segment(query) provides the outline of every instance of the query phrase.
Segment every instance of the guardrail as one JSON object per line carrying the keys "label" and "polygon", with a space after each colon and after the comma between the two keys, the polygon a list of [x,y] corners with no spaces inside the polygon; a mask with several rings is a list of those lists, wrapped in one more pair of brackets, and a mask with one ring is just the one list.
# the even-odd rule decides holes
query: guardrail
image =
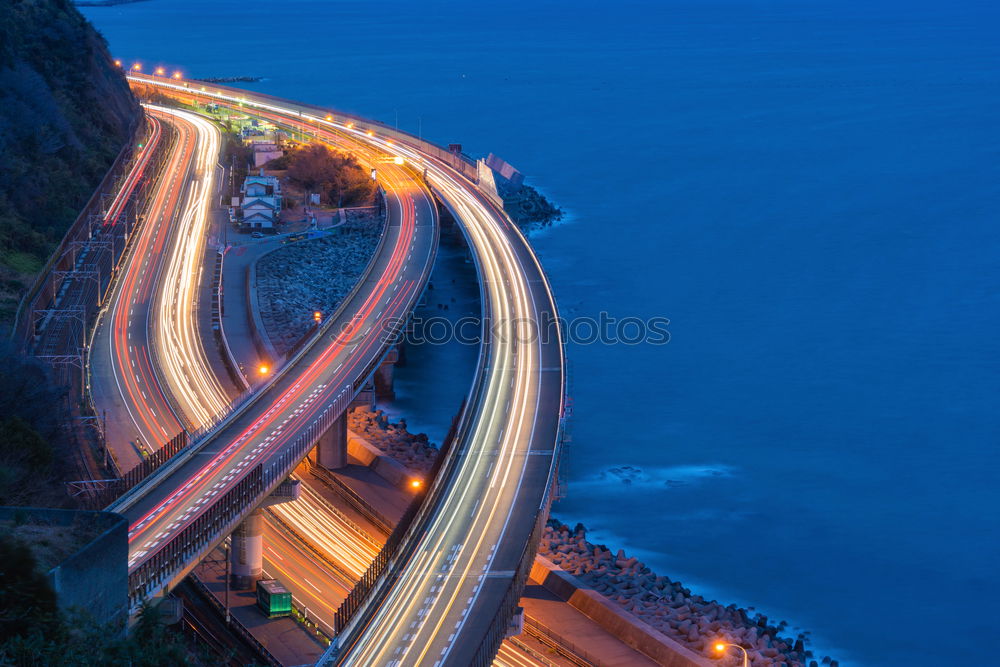
{"label": "guardrail", "polygon": [[376,508],[365,500],[348,486],[320,466],[315,466],[309,463],[308,467],[309,473],[344,499],[357,511],[380,530],[387,535],[392,532],[394,523]]}
{"label": "guardrail", "polygon": [[[356,296],[361,287],[369,278],[385,243],[387,227],[385,225],[378,244],[361,277],[333,314],[324,323],[316,333],[312,341],[306,345],[280,368],[261,386],[256,388],[250,387],[242,393],[222,412],[217,415],[210,421],[189,434],[190,445],[179,452],[157,472],[162,478],[191,458],[227,424],[240,415],[254,403],[266,394],[267,390],[282,378],[333,326]],[[117,505],[109,506],[108,511],[122,512],[142,495],[143,489],[136,488],[134,493],[126,493]],[[359,389],[363,383],[355,383]]]}

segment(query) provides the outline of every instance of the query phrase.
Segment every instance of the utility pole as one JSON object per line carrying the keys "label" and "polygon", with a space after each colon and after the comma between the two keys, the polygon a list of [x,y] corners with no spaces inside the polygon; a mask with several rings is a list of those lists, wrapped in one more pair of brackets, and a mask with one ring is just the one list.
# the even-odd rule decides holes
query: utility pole
{"label": "utility pole", "polygon": [[227,542],[225,546],[225,621],[227,628],[230,623],[230,607],[229,602],[230,580],[230,546]]}

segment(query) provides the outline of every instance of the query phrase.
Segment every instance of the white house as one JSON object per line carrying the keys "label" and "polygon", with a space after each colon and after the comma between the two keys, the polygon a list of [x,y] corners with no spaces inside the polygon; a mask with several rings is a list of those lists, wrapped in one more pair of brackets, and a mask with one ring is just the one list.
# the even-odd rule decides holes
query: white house
{"label": "white house", "polygon": [[241,189],[241,196],[242,223],[245,227],[253,229],[274,229],[280,214],[282,202],[280,183],[276,177],[259,175],[247,177]]}

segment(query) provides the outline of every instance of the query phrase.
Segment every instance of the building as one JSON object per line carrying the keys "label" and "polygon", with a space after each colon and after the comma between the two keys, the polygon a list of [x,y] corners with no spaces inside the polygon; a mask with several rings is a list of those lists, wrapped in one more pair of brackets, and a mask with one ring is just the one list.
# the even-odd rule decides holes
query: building
{"label": "building", "polygon": [[247,176],[241,188],[240,208],[241,212],[241,223],[243,227],[257,230],[274,228],[279,218],[282,205],[280,182],[276,177],[264,176],[262,172],[260,176]]}
{"label": "building", "polygon": [[274,159],[282,157],[284,153],[276,143],[267,141],[253,141],[251,145],[254,152],[254,167],[259,168]]}

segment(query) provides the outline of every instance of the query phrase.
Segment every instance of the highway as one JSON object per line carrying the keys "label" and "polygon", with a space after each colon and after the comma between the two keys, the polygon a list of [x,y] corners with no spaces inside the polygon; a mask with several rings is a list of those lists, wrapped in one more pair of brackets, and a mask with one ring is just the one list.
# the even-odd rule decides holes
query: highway
{"label": "highway", "polygon": [[[148,214],[149,224],[140,230],[132,258],[124,264],[120,287],[112,295],[111,320],[123,334],[108,337],[107,353],[93,357],[99,368],[108,368],[118,376],[115,388],[130,388],[119,395],[122,417],[142,416],[144,428],[162,432],[179,424],[172,408],[186,414],[188,423],[196,426],[213,419],[229,401],[205,358],[196,316],[196,298],[207,228],[207,214],[213,194],[213,178],[219,147],[219,133],[213,124],[194,114],[148,105],[158,132],[161,120],[178,133],[165,179],[152,201]],[[316,492],[304,485],[301,500],[276,506],[267,512],[265,572],[278,573],[307,607],[331,616],[338,604],[374,558],[381,545],[327,505]],[[346,574],[339,579],[329,575],[324,565],[313,562],[316,557],[280,527],[273,514],[340,562]],[[161,381],[169,385],[177,401],[153,404],[149,397],[162,397]],[[116,405],[99,399],[98,408],[109,409],[115,420]],[[128,454],[131,444],[118,442],[119,459]],[[161,444],[147,438],[149,449],[156,449]],[[128,375],[127,369],[153,369]]]}
{"label": "highway", "polygon": [[[419,532],[404,552],[405,562],[398,563],[395,584],[380,592],[330,648],[327,660],[353,664],[487,664],[500,645],[504,623],[516,605],[524,562],[530,562],[533,536],[547,508],[555,470],[563,397],[563,359],[559,332],[546,339],[537,336],[537,323],[555,319],[555,304],[541,268],[520,231],[467,181],[444,164],[403,141],[390,139],[312,107],[255,98],[241,92],[225,101],[313,123],[318,131],[351,135],[426,170],[430,182],[463,226],[479,269],[490,332],[464,419],[459,447],[430,490],[429,502],[418,522]],[[275,444],[288,442],[303,413],[312,416],[316,399],[343,391],[346,384],[315,382],[332,364],[327,359],[366,343],[340,338],[300,375],[285,379],[264,414],[234,420],[233,437],[217,437],[206,452],[210,465],[194,460],[179,466],[150,493],[129,503],[132,546],[129,565],[137,565],[206,504],[260,457],[274,456]],[[362,309],[357,331],[369,332],[366,322],[373,307]],[[229,94],[236,89],[213,87],[215,97]],[[182,85],[156,81],[156,85],[181,90]],[[339,379],[349,383],[350,372]]]}
{"label": "highway", "polygon": [[377,256],[372,271],[334,321],[325,323],[327,333],[315,344],[307,348],[292,370],[278,375],[260,394],[249,410],[233,416],[197,454],[140,497],[126,498],[125,514],[130,520],[130,567],[136,567],[161,544],[196,519],[202,506],[236,482],[249,466],[280,459],[282,448],[326,408],[352,390],[359,373],[378,358],[394,322],[405,316],[423,288],[436,247],[436,213],[429,194],[411,169],[388,163],[380,169],[381,180],[386,190],[389,214],[384,245],[388,251]]}
{"label": "highway", "polygon": [[563,364],[561,340],[556,330],[549,339],[538,335],[539,322],[555,321],[556,308],[545,277],[526,240],[513,223],[444,166],[424,158],[431,183],[462,224],[474,253],[483,288],[485,317],[492,332],[487,338],[485,364],[480,368],[454,462],[436,482],[431,497],[436,500],[395,582],[376,609],[359,620],[364,626],[340,648],[339,664],[485,664],[500,645],[500,638],[488,636],[498,610],[511,603],[510,593],[519,568],[535,554],[524,552],[539,519],[547,513],[563,400]]}
{"label": "highway", "polygon": [[124,471],[139,463],[143,455],[154,451],[182,430],[182,426],[156,379],[155,363],[147,337],[156,289],[173,220],[193,165],[197,141],[195,126],[158,112],[151,112],[151,117],[158,127],[168,125],[175,136],[174,144],[148,206],[143,223],[138,226],[120,276],[97,325],[88,365],[93,401],[99,412],[106,415],[106,440]]}
{"label": "highway", "polygon": [[172,245],[167,254],[155,302],[155,320],[150,329],[154,344],[154,357],[158,363],[154,367],[189,431],[207,424],[228,406],[229,398],[209,366],[202,341],[211,338],[210,332],[201,332],[198,322],[198,289],[203,276],[203,260],[209,223],[208,214],[218,193],[215,179],[221,143],[221,133],[214,124],[195,114],[157,107],[149,107],[197,130],[198,139],[195,165],[187,183],[188,197],[172,236]]}

